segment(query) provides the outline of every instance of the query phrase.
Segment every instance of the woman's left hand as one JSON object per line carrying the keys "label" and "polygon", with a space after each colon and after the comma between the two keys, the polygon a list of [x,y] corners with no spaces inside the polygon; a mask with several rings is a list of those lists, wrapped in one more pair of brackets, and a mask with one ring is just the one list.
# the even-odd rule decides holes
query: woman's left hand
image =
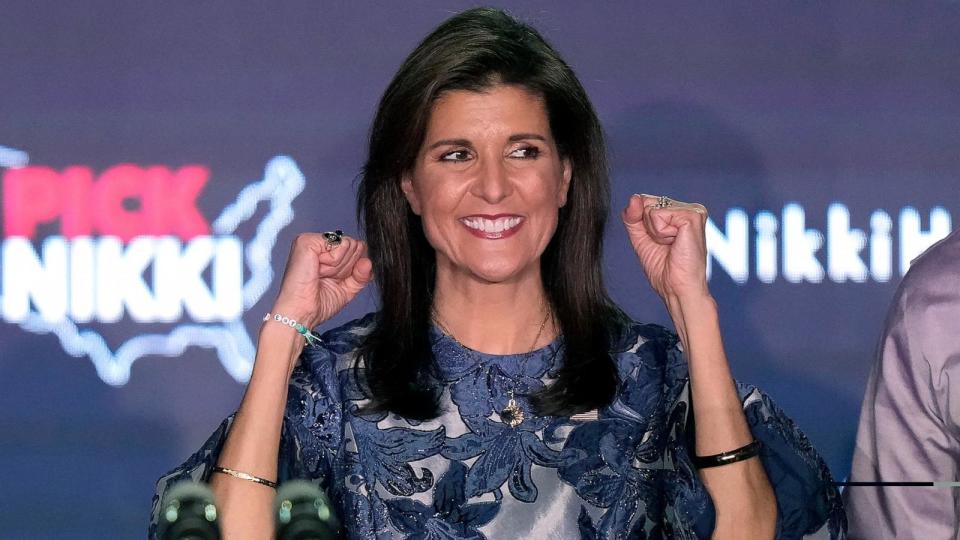
{"label": "woman's left hand", "polygon": [[658,208],[658,196],[634,194],[622,214],[623,219],[630,241],[653,288],[668,305],[675,300],[708,296],[709,292],[706,280],[706,263],[707,252],[705,238],[707,211],[703,205],[669,200],[669,206]]}

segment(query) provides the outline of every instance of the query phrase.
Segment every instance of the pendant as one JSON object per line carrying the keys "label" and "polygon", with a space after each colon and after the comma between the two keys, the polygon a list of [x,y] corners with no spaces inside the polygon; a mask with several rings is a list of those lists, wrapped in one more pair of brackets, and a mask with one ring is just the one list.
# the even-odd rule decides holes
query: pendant
{"label": "pendant", "polygon": [[524,412],[517,404],[513,397],[513,393],[511,392],[511,396],[506,406],[499,414],[500,417],[503,422],[511,427],[516,427],[522,423],[524,419]]}

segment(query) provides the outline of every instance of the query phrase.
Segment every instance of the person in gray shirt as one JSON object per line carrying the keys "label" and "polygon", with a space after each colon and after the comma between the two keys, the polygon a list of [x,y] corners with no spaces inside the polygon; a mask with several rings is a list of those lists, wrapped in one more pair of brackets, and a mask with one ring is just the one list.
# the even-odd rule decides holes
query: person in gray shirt
{"label": "person in gray shirt", "polygon": [[[869,378],[860,418],[850,480],[854,482],[957,482],[960,453],[960,276],[960,229],[933,246],[914,261],[898,290],[888,315],[876,363]],[[889,486],[848,486],[843,495],[848,516],[850,538],[877,539],[896,538],[959,539],[960,489],[947,487]]]}

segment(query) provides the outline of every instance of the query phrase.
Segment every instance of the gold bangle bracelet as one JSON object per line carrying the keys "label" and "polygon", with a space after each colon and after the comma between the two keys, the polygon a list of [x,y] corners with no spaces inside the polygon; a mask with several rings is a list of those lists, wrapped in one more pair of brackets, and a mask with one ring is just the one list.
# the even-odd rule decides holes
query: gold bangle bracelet
{"label": "gold bangle bracelet", "polygon": [[249,481],[275,489],[278,487],[278,483],[243,472],[224,467],[216,466],[211,469],[213,473],[221,473],[240,479]]}

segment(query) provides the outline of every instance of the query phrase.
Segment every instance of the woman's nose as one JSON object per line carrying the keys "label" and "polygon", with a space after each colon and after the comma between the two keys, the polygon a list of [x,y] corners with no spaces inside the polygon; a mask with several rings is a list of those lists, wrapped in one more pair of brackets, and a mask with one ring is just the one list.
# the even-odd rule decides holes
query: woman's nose
{"label": "woman's nose", "polygon": [[478,173],[478,177],[474,183],[473,194],[491,204],[498,203],[508,196],[512,191],[509,174],[504,163],[499,160],[486,160],[482,163]]}

